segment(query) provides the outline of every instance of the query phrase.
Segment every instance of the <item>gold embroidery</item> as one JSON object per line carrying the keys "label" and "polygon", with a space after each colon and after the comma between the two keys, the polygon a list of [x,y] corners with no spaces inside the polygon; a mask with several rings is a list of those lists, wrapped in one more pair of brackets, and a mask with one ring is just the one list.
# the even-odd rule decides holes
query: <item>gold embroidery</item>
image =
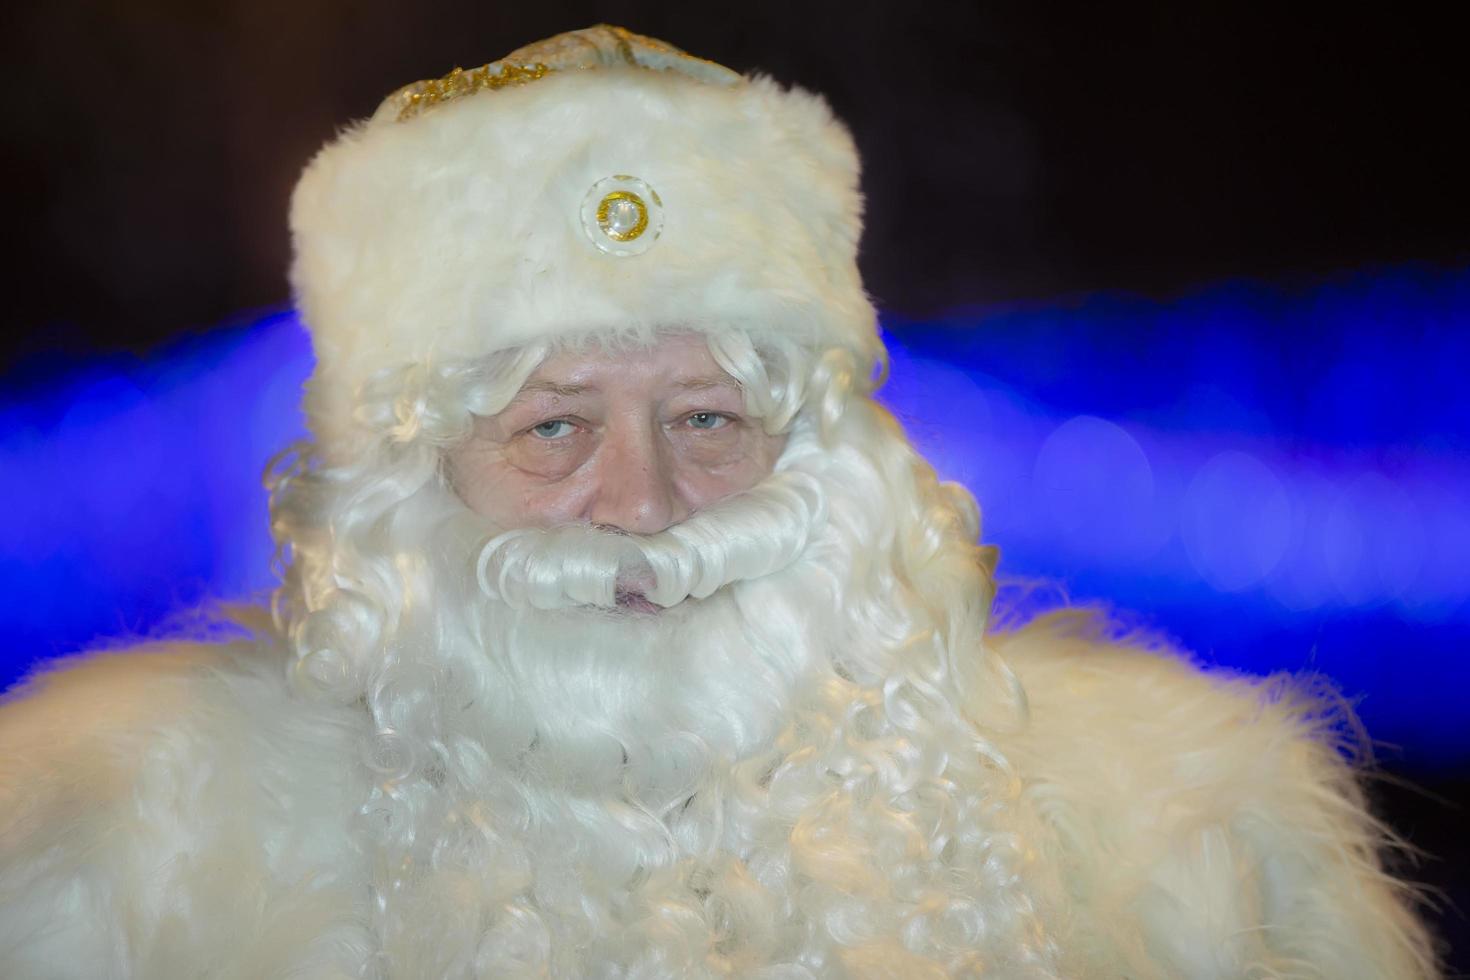
{"label": "gold embroidery", "polygon": [[393,93],[380,111],[396,109],[397,120],[409,119],[441,103],[482,91],[529,83],[553,73],[578,69],[628,67],[654,71],[673,71],[703,82],[718,85],[731,85],[740,82],[741,75],[713,62],[694,57],[669,44],[610,25],[601,24],[588,29],[562,34],[524,47],[497,61],[469,71],[457,68],[441,78],[410,84]]}
{"label": "gold embroidery", "polygon": [[508,86],[525,84],[542,78],[553,70],[543,63],[521,64],[501,63],[497,72],[493,63],[468,72],[456,67],[443,78],[417,83],[402,90],[401,98],[403,103],[397,118],[403,121],[434,105],[483,90],[497,90]]}

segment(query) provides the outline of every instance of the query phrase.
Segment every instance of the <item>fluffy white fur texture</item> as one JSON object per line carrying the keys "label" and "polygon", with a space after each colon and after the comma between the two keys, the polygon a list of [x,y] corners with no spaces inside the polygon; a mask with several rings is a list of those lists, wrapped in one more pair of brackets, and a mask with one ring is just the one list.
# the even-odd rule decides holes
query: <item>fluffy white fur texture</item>
{"label": "fluffy white fur texture", "polygon": [[[987,635],[991,560],[975,543],[979,514],[963,490],[940,484],[868,392],[867,374],[848,352],[763,351],[737,333],[711,338],[718,358],[792,435],[770,485],[709,515],[682,540],[613,541],[587,568],[551,534],[514,562],[444,485],[439,455],[467,430],[470,410],[493,411],[520,384],[545,347],[470,366],[414,370],[368,391],[359,415],[376,427],[375,449],[348,464],[301,458],[278,478],[272,510],[289,565],[274,617],[256,644],[186,645],[90,658],[41,676],[0,713],[0,977],[863,977],[1404,978],[1434,975],[1432,953],[1404,888],[1380,870],[1382,837],[1332,739],[1322,700],[1288,682],[1208,678],[1174,655],[1106,641],[1077,616],[1056,616],[1009,634]],[[599,608],[629,569],[658,575],[661,601],[729,583],[649,617]],[[575,569],[577,606],[539,583],[556,566]],[[720,527],[741,532],[722,549]]]}
{"label": "fluffy white fur texture", "polygon": [[[587,329],[657,328],[676,323],[697,331],[732,327],[820,347],[845,346],[871,361],[877,354],[876,324],[855,263],[860,226],[859,164],[851,138],[820,97],[757,76],[731,85],[708,84],[673,71],[603,68],[551,74],[533,84],[474,94],[402,122],[385,113],[350,129],[321,151],[302,176],[292,201],[293,281],[300,308],[311,327],[319,365],[306,400],[314,431],[327,452],[346,459],[371,437],[351,416],[361,386],[380,372],[409,364],[463,363],[513,346]],[[643,255],[616,257],[595,249],[581,226],[581,202],[596,181],[622,173],[647,181],[664,203],[662,236]]]}

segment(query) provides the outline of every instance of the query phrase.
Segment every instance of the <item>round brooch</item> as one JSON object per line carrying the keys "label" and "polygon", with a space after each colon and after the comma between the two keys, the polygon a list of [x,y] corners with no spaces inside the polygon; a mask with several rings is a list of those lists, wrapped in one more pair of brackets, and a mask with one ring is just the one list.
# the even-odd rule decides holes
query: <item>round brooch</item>
{"label": "round brooch", "polygon": [[603,252],[618,256],[638,255],[647,250],[661,234],[663,220],[662,203],[657,193],[644,181],[628,175],[615,175],[597,181],[585,196],[581,210],[582,225],[590,241]]}

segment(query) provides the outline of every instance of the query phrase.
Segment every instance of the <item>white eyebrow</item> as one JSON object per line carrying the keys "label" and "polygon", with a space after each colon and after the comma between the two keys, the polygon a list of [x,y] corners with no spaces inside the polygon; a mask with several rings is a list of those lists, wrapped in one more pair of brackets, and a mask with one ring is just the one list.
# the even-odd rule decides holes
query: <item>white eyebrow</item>
{"label": "white eyebrow", "polygon": [[590,390],[594,390],[592,385],[563,384],[544,380],[533,380],[525,383],[517,393],[516,398],[526,394],[547,393],[565,397],[571,397],[583,394]]}
{"label": "white eyebrow", "polygon": [[[565,384],[547,380],[538,380],[527,381],[517,393],[513,401],[526,395],[546,393],[562,397],[573,397],[597,390],[595,385]],[[738,392],[743,390],[741,385],[736,380],[729,378],[700,377],[680,380],[674,383],[676,387],[686,391],[701,391],[716,388],[728,388]]]}
{"label": "white eyebrow", "polygon": [[687,390],[704,390],[719,387],[727,387],[740,391],[742,386],[736,380],[729,378],[696,378],[683,380],[676,382],[677,387]]}

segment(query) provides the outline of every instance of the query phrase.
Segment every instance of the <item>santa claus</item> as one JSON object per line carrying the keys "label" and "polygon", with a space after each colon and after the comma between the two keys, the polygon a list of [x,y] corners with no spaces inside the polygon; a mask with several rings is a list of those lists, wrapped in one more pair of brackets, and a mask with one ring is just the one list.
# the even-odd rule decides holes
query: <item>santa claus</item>
{"label": "santa claus", "polygon": [[554,37],[478,69],[403,88],[311,161],[293,197],[294,284],[318,357],[306,398],[314,441],[276,469],[271,497],[284,581],[250,643],[165,645],[80,658],[37,677],[0,712],[0,977],[342,977],[1421,977],[1436,969],[1408,891],[1380,869],[1382,837],[1335,742],[1331,702],[1292,683],[1208,677],[1174,654],[1107,641],[1086,616],[1057,615],[1004,635],[987,634],[994,554],[978,545],[979,511],[964,489],[940,481],[873,397],[884,355],[855,263],[861,208],[854,144],[819,97],[725,69],[615,27]]}

